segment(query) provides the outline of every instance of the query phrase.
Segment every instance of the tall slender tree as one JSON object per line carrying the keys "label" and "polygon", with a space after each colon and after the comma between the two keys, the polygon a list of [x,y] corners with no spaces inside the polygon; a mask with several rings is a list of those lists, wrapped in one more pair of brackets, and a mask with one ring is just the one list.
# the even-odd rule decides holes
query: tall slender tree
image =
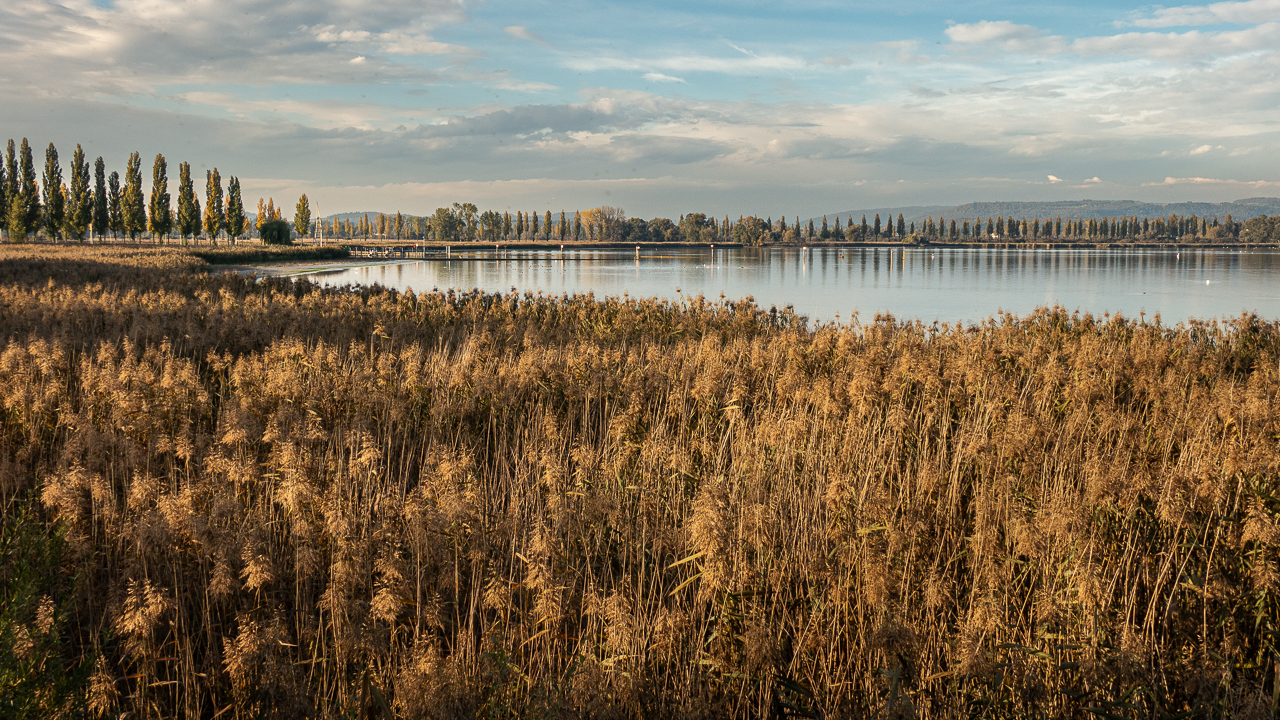
{"label": "tall slender tree", "polygon": [[[295,209],[294,226],[294,230],[300,238],[305,238],[310,234],[311,212],[309,200],[304,192],[300,197]],[[397,236],[399,235],[401,220],[401,216],[397,212],[396,221],[396,226]]]}
{"label": "tall slender tree", "polygon": [[565,240],[567,232],[566,217],[566,213],[563,209],[560,214],[560,222],[558,228],[558,232],[560,241],[562,244]]}
{"label": "tall slender tree", "polygon": [[237,177],[233,176],[229,179],[225,213],[226,229],[227,233],[233,244],[244,234],[246,222],[240,183]]}
{"label": "tall slender tree", "polygon": [[25,242],[28,226],[26,219],[26,204],[21,184],[17,153],[14,140],[8,139],[5,161],[5,203],[0,209],[10,242]]}
{"label": "tall slender tree", "polygon": [[113,171],[109,175],[107,181],[108,185],[107,196],[108,227],[114,238],[119,238],[125,231],[125,226],[119,172]]}
{"label": "tall slender tree", "polygon": [[206,235],[210,240],[211,244],[215,244],[220,231],[225,228],[226,222],[223,193],[219,171],[216,167],[206,173],[206,200],[203,218],[203,227]]}
{"label": "tall slender tree", "polygon": [[19,191],[19,174],[14,139],[8,139],[5,158],[5,198],[6,206],[11,199],[16,196]]}
{"label": "tall slender tree", "polygon": [[184,243],[189,236],[199,236],[201,229],[201,217],[199,204],[194,189],[189,163],[184,161],[179,166],[180,175],[178,201],[176,217],[176,228]]}
{"label": "tall slender tree", "polygon": [[260,197],[257,202],[254,222],[256,229],[260,232],[263,225],[270,220],[266,207],[264,199]]}
{"label": "tall slender tree", "polygon": [[163,241],[173,229],[173,215],[170,195],[167,190],[167,162],[162,154],[157,154],[153,163],[153,177],[148,216],[148,229],[154,238]]}
{"label": "tall slender tree", "polygon": [[108,232],[110,225],[104,161],[100,155],[94,162],[94,179],[92,233],[100,239]]}
{"label": "tall slender tree", "polygon": [[43,204],[42,224],[46,234],[51,239],[61,239],[66,210],[65,203],[65,198],[62,191],[63,179],[57,150],[53,143],[49,143],[46,152],[46,158],[41,188]]}
{"label": "tall slender tree", "polygon": [[[3,157],[0,157],[0,225],[3,225],[4,217],[7,213],[9,202],[9,174],[8,165],[3,161]],[[11,148],[12,146],[12,139],[9,142]]]}
{"label": "tall slender tree", "polygon": [[90,183],[89,168],[81,146],[77,144],[73,157],[71,172],[71,180],[68,191],[65,227],[67,236],[82,242],[92,223],[93,199]]}
{"label": "tall slender tree", "polygon": [[41,217],[41,205],[32,151],[27,139],[23,138],[19,153],[19,165],[20,171],[19,192],[25,215],[25,226],[28,232],[35,232]]}
{"label": "tall slender tree", "polygon": [[121,206],[122,226],[123,230],[131,239],[136,240],[147,228],[147,219],[145,201],[143,193],[140,153],[134,152],[130,156],[127,164],[121,200]]}

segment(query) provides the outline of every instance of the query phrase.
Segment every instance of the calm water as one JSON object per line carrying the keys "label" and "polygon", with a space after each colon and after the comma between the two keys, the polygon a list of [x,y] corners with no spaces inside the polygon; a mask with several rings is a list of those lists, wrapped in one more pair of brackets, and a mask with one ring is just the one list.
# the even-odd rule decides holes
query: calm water
{"label": "calm water", "polygon": [[848,320],[855,311],[868,322],[878,311],[926,321],[981,320],[1001,310],[1024,314],[1039,306],[1058,304],[1071,310],[1152,315],[1158,312],[1166,324],[1192,318],[1230,318],[1248,310],[1270,319],[1280,318],[1280,250],[1034,250],[841,248],[732,249],[686,248],[633,251],[596,250],[498,251],[455,253],[452,259],[363,265],[315,274],[313,278],[327,285],[376,284],[417,291],[478,288],[488,292],[531,291],[553,294],[594,292],[596,296],[660,297],[670,299],[701,294],[710,299],[752,296],[762,308],[792,306],[800,313],[818,321]]}

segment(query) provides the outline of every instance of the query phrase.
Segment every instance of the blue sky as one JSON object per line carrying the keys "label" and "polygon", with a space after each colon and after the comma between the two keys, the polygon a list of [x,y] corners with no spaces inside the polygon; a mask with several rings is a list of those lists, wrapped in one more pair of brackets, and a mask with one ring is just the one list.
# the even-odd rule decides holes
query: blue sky
{"label": "blue sky", "polygon": [[691,212],[806,216],[857,208],[1025,199],[1225,200],[1280,193],[1280,0],[1254,0],[1168,7],[1120,3],[557,2],[162,0],[0,0],[0,136],[55,142],[66,156],[77,141],[118,169],[132,150],[240,176],[247,194],[292,199],[307,191],[323,213],[366,209],[423,213],[458,200],[496,209],[576,209],[611,203],[643,217]]}

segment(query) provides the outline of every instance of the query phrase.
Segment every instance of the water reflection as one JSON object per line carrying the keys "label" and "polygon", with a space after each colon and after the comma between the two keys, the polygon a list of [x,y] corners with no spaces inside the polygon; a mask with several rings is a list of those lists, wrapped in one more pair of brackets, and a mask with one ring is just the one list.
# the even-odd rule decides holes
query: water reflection
{"label": "water reflection", "polygon": [[1167,324],[1191,318],[1230,317],[1250,310],[1270,319],[1280,318],[1280,250],[1187,250],[900,249],[854,248],[702,248],[622,250],[506,250],[453,253],[449,259],[365,265],[317,274],[314,278],[328,285],[377,283],[401,289],[480,289],[490,292],[594,293],[598,296],[664,297],[701,294],[709,298],[752,296],[761,307],[790,305],[814,320],[847,319],[855,310],[867,319],[878,312],[928,321],[979,320],[1002,310],[1021,314],[1048,303],[1096,313],[1121,312],[1129,316],[1159,313]]}

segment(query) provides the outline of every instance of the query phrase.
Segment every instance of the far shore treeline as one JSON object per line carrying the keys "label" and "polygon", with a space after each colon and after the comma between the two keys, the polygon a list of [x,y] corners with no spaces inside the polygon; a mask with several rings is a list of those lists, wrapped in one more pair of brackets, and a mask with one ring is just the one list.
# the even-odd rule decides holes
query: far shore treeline
{"label": "far shore treeline", "polygon": [[176,206],[169,191],[167,160],[160,153],[153,158],[151,189],[144,189],[141,156],[137,151],[128,157],[123,178],[114,170],[108,173],[102,156],[89,165],[80,144],[76,146],[66,180],[53,142],[47,146],[43,174],[38,178],[29,141],[24,137],[19,145],[9,139],[0,173],[0,225],[8,242],[23,242],[32,237],[50,240],[129,239],[216,241],[256,236],[269,243],[287,243],[292,236],[328,240],[396,240],[434,242],[468,242],[735,243],[752,246],[820,242],[901,242],[905,244],[987,242],[1280,243],[1280,215],[1236,222],[1229,213],[1224,219],[1173,214],[1154,218],[1129,215],[1107,218],[943,217],[907,222],[903,215],[834,221],[750,215],[722,219],[696,212],[650,219],[629,218],[621,208],[607,206],[575,211],[480,211],[476,204],[456,202],[427,216],[373,213],[313,219],[309,197],[302,194],[290,222],[272,198],[258,199],[255,213],[246,213],[238,177],[230,176],[225,192],[218,168],[206,171],[203,206],[187,163],[180,162]]}

